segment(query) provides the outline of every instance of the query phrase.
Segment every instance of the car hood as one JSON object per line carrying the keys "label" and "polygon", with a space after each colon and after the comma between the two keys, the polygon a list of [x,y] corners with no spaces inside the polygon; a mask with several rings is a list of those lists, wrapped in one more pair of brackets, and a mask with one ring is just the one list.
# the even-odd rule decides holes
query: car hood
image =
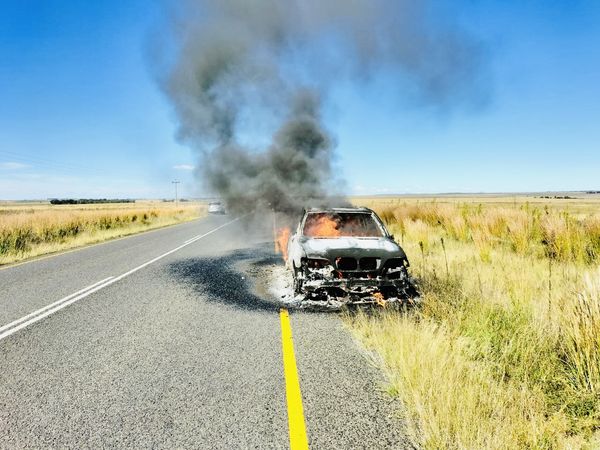
{"label": "car hood", "polygon": [[382,259],[395,258],[406,258],[404,251],[392,240],[388,238],[357,238],[353,237],[331,238],[312,238],[302,237],[299,242],[303,249],[307,257],[320,258],[326,258],[332,261],[338,257],[352,257],[356,258],[367,257],[377,257]]}

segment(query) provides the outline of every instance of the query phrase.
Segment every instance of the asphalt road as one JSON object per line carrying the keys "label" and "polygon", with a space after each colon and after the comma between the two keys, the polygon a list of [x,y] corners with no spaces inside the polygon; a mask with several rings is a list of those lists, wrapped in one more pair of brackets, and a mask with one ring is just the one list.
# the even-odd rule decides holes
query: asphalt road
{"label": "asphalt road", "polygon": [[[271,235],[249,230],[242,221],[231,222],[232,216],[213,217],[110,242],[0,270],[0,448],[289,448],[289,440],[279,305],[254,293],[254,279],[243,268],[269,256]],[[397,405],[382,392],[383,379],[352,340],[337,314],[290,312],[309,448],[407,448]],[[93,290],[70,296],[105,279]],[[56,310],[43,308],[62,299]]]}

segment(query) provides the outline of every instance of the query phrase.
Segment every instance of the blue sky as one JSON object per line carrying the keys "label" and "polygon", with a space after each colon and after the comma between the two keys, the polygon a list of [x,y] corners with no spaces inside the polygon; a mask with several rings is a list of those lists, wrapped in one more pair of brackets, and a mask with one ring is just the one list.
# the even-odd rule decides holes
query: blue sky
{"label": "blue sky", "polygon": [[[501,192],[600,189],[600,1],[487,0],[434,1],[485,45],[489,60],[489,102],[483,107],[440,112],[385,94],[385,83],[364,91],[352,85],[339,86],[333,94],[334,105],[328,108],[328,125],[338,140],[336,165],[346,179],[347,191],[354,194],[464,192]],[[206,195],[190,170],[196,163],[193,153],[174,139],[175,125],[172,109],[152,79],[145,50],[148,34],[163,12],[159,3],[139,0],[91,2],[82,0],[0,0],[0,199],[67,197],[116,197],[165,198],[173,195],[172,180],[181,180],[183,196]]]}

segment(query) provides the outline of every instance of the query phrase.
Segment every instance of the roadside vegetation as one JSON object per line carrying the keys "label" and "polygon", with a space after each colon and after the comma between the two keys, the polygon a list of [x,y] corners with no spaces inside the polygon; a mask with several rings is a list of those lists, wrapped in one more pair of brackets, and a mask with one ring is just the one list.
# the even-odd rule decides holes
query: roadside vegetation
{"label": "roadside vegetation", "polygon": [[600,448],[600,202],[521,202],[433,201],[397,199],[354,200],[376,210],[405,249],[412,264],[412,273],[418,280],[423,299],[422,307],[402,312],[385,310],[369,314],[347,315],[346,323],[387,375],[389,392],[405,405],[411,435],[416,444],[429,449]]}
{"label": "roadside vegetation", "polygon": [[51,205],[47,203],[0,203],[0,265],[17,262],[32,257],[82,246],[186,221],[199,217],[206,213],[206,206],[198,203],[183,203],[176,207],[173,203],[159,202],[135,202],[137,203],[74,205]]}

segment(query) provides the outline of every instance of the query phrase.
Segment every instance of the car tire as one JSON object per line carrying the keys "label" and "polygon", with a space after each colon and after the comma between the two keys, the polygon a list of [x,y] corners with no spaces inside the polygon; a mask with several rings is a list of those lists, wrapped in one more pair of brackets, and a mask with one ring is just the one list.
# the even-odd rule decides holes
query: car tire
{"label": "car tire", "polygon": [[302,276],[301,269],[297,269],[294,264],[293,266],[292,264],[293,272],[293,286],[294,294],[296,295],[303,294],[303,281],[304,281]]}
{"label": "car tire", "polygon": [[403,279],[402,294],[405,298],[410,299],[421,297],[420,296],[415,280],[411,277],[406,268],[404,268],[403,273]]}

